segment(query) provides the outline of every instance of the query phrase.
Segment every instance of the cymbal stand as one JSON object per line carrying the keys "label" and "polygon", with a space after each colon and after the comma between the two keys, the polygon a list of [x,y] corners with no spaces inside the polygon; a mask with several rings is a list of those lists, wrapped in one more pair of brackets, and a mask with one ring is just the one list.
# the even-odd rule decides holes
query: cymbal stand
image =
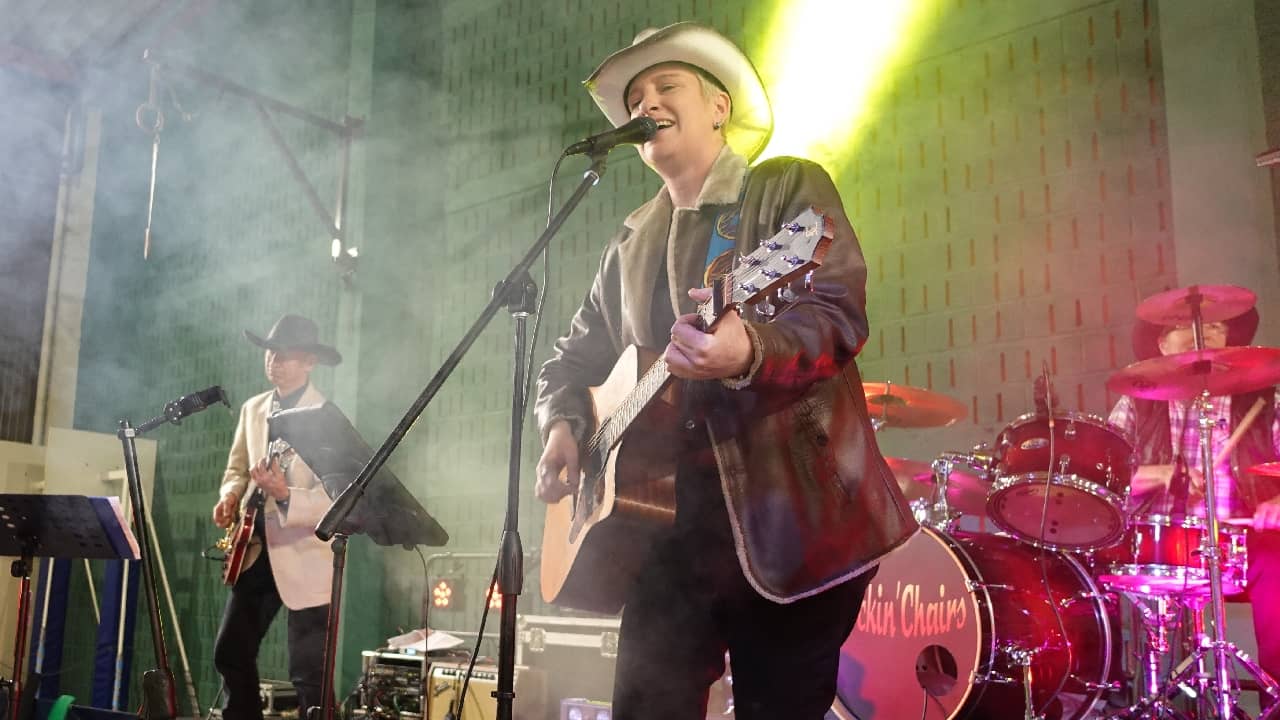
{"label": "cymbal stand", "polygon": [[918,522],[943,532],[948,532],[960,513],[953,512],[949,505],[948,496],[948,488],[949,480],[954,464],[954,460],[952,456],[945,454],[932,462],[932,466],[934,478],[934,491],[932,504],[922,507],[913,507]]}
{"label": "cymbal stand", "polygon": [[[1239,686],[1231,670],[1234,662],[1256,678],[1263,690],[1274,699],[1280,698],[1280,687],[1226,639],[1226,615],[1222,587],[1221,524],[1218,517],[1217,492],[1211,445],[1213,405],[1207,388],[1195,400],[1201,466],[1205,479],[1205,499],[1207,531],[1202,540],[1201,552],[1209,571],[1211,621],[1208,634],[1198,633],[1199,646],[1173,670],[1161,694],[1186,692],[1185,681],[1195,675],[1205,679],[1206,685],[1201,697],[1212,701],[1211,713],[1221,720],[1234,720],[1242,714],[1238,707]],[[1188,298],[1191,306],[1193,336],[1196,350],[1205,350],[1200,295],[1194,294]],[[1271,708],[1260,716],[1259,720],[1280,718],[1280,703],[1273,703]],[[1213,677],[1209,678],[1203,671],[1206,659],[1212,657]],[[1197,623],[1199,631],[1204,623]]]}

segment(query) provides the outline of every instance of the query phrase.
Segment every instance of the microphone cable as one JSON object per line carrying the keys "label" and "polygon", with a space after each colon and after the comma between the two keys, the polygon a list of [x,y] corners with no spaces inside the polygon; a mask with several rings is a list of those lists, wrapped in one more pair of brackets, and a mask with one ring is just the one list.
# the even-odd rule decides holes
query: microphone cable
{"label": "microphone cable", "polygon": [[[1042,546],[1038,548],[1038,559],[1045,596],[1059,630],[1062,646],[1067,654],[1066,671],[1060,680],[1058,686],[1049,697],[1051,700],[1061,693],[1068,679],[1074,676],[1074,654],[1061,612],[1053,593],[1047,571],[1046,554],[1049,550]],[[1045,381],[1046,404],[1048,411],[1049,449],[1048,457],[1049,464],[1045,482],[1039,535],[1042,543],[1047,529],[1047,517],[1050,493],[1053,489],[1056,438],[1054,393],[1050,380],[1050,372],[1047,364],[1042,358],[1042,375]],[[1041,715],[1035,708],[1026,708],[1029,717]],[[1032,654],[1028,662],[1032,662],[1037,651],[1029,648]],[[1025,688],[1029,698],[1033,688]],[[1033,672],[1030,677],[1034,678],[1038,675]],[[1063,559],[1071,560],[1063,553]]]}

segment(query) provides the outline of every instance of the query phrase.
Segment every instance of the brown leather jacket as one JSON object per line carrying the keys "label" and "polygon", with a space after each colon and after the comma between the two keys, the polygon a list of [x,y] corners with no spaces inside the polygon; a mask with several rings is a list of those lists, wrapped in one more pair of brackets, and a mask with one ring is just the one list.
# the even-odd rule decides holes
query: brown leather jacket
{"label": "brown leather jacket", "polygon": [[[747,318],[757,360],[744,386],[732,390],[729,383],[708,383],[707,425],[727,504],[739,560],[746,578],[763,597],[786,603],[821,592],[867,570],[917,529],[909,508],[877,447],[854,357],[869,335],[865,304],[866,264],[836,189],[821,166],[794,158],[775,158],[751,170],[735,243],[739,252],[748,253],[811,205],[835,220],[835,240],[813,279],[813,288],[768,324]],[[665,189],[631,214],[605,250],[591,290],[539,375],[536,412],[543,439],[556,420],[567,420],[578,438],[594,424],[587,388],[601,383],[627,344],[662,350],[668,338],[652,327],[651,312],[656,277],[665,260],[672,305],[677,315],[694,312],[685,290],[701,284],[711,229],[717,215],[737,202],[747,162],[727,149],[716,161],[694,209],[675,210]]]}

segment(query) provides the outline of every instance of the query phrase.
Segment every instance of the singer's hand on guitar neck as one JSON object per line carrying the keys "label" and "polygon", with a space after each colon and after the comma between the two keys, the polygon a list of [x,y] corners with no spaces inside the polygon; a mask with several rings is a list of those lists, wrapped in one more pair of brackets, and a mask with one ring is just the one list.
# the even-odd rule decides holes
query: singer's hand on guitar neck
{"label": "singer's hand on guitar neck", "polygon": [[[681,316],[672,327],[670,340],[663,357],[672,375],[683,379],[706,380],[738,377],[744,375],[751,367],[754,357],[754,349],[743,322],[736,312],[725,312],[709,333],[698,327],[699,317],[695,314]],[[710,288],[695,288],[688,291],[689,297],[700,303],[711,298]]]}
{"label": "singer's hand on guitar neck", "polygon": [[538,498],[547,503],[555,503],[573,491],[579,483],[580,469],[578,448],[568,423],[563,420],[553,424],[548,434],[547,442],[536,469],[537,475],[535,493]]}

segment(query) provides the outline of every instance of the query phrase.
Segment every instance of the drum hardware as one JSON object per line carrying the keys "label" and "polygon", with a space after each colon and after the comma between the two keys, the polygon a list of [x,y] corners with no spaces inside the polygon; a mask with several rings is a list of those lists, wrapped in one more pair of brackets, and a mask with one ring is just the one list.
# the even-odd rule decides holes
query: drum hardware
{"label": "drum hardware", "polygon": [[[1212,396],[1233,395],[1280,382],[1280,349],[1248,347],[1205,348],[1203,323],[1230,319],[1251,309],[1255,298],[1252,292],[1232,286],[1193,286],[1156,295],[1138,306],[1138,317],[1161,326],[1191,326],[1196,349],[1133,363],[1109,378],[1106,386],[1114,392],[1152,400],[1194,400],[1199,455],[1205,479],[1206,532],[1202,537],[1202,557],[1208,573],[1208,605],[1212,621],[1205,632],[1203,599],[1194,595],[1178,598],[1192,609],[1198,646],[1174,668],[1161,686],[1157,671],[1148,667],[1149,695],[1117,715],[1124,718],[1181,716],[1169,703],[1182,694],[1196,702],[1197,716],[1233,720],[1242,714],[1237,705],[1239,686],[1233,665],[1250,674],[1273,700],[1280,700],[1280,686],[1227,639],[1223,581],[1222,524],[1218,518],[1211,436],[1214,424]],[[1259,719],[1280,717],[1280,702],[1275,702]],[[1157,633],[1164,623],[1155,623]]]}
{"label": "drum hardware", "polygon": [[[973,475],[954,469],[959,464],[950,458],[956,454],[945,454],[929,464],[918,461],[889,457],[885,458],[909,503],[915,518],[920,524],[947,531],[964,514],[984,516],[989,488],[984,474]],[[966,466],[975,466],[974,461],[965,461]]]}
{"label": "drum hardware", "polygon": [[1011,659],[1021,669],[1022,677],[1022,685],[1024,693],[1024,720],[1044,720],[1044,716],[1034,711],[1035,705],[1033,691],[1034,679],[1032,669],[1032,662],[1038,651],[1021,648],[1017,648],[1008,651]]}

